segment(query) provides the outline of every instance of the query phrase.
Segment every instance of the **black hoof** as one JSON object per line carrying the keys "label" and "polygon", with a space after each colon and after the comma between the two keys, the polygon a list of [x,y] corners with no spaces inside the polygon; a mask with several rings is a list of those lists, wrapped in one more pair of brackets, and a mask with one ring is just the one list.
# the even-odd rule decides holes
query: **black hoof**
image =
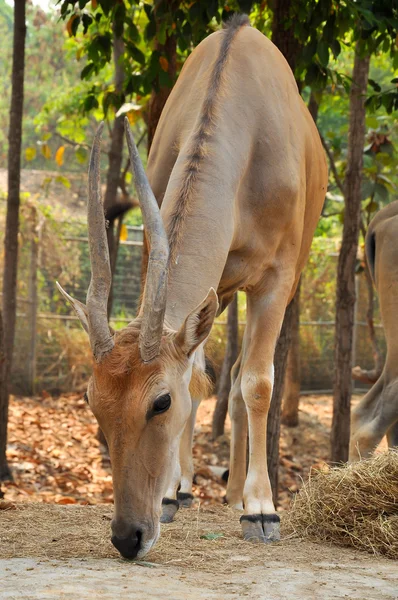
{"label": "black hoof", "polygon": [[280,517],[276,514],[256,514],[254,515],[245,515],[241,516],[240,521],[244,539],[254,543],[268,543],[275,542],[280,540]]}
{"label": "black hoof", "polygon": [[160,520],[161,523],[171,523],[174,519],[174,517],[179,508],[179,503],[177,500],[168,498],[163,498],[162,503],[162,514]]}
{"label": "black hoof", "polygon": [[185,508],[190,508],[192,504],[194,498],[193,494],[189,493],[181,492],[177,492],[177,499],[180,507]]}
{"label": "black hoof", "polygon": [[225,473],[223,473],[221,478],[224,482],[228,482],[229,476],[229,469],[228,469],[223,472]]}

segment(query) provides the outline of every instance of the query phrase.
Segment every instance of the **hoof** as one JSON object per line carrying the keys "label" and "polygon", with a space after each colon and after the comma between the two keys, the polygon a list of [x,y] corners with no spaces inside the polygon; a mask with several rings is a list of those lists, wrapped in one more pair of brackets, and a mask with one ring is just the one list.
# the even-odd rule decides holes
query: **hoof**
{"label": "hoof", "polygon": [[280,540],[280,517],[276,514],[257,514],[253,515],[243,515],[240,519],[244,540],[255,543],[268,543],[275,542]]}
{"label": "hoof", "polygon": [[193,494],[184,492],[177,492],[177,500],[179,504],[180,507],[185,508],[190,508],[192,504],[194,498]]}
{"label": "hoof", "polygon": [[299,422],[298,415],[289,415],[287,414],[283,415],[282,413],[281,422],[282,424],[288,427],[289,427],[293,428],[298,426]]}
{"label": "hoof", "polygon": [[222,481],[227,482],[228,482],[229,478],[229,472],[230,472],[228,468],[227,470],[225,470],[221,477]]}
{"label": "hoof", "polygon": [[163,498],[162,503],[162,514],[160,520],[161,523],[171,523],[174,519],[174,517],[179,508],[179,503],[177,500],[168,498]]}

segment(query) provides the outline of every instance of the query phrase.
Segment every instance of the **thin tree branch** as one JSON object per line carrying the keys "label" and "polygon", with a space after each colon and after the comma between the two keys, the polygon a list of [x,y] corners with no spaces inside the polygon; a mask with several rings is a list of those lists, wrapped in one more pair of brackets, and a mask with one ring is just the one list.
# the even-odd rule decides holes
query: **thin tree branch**
{"label": "thin tree branch", "polygon": [[[61,140],[75,148],[79,146],[83,147],[90,151],[91,151],[91,147],[89,144],[82,142],[76,142],[64,136],[57,132],[55,132],[55,135],[61,139]],[[106,150],[102,149],[101,148],[101,153],[105,155],[109,154]]]}
{"label": "thin tree branch", "polygon": [[319,131],[320,138],[323,146],[329,159],[330,165],[332,171],[337,185],[343,196],[345,195],[344,186],[338,174],[337,169],[333,155],[321,133]]}

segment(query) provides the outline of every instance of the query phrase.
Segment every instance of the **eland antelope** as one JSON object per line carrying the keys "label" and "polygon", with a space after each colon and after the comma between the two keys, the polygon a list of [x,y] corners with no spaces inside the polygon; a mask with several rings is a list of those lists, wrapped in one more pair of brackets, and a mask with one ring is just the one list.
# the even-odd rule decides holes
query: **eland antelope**
{"label": "eland antelope", "polygon": [[[210,332],[215,315],[226,307],[237,289],[247,292],[247,323],[241,355],[234,371],[230,405],[232,424],[231,457],[227,499],[232,506],[244,510],[241,520],[244,538],[265,542],[279,539],[279,518],[275,511],[267,469],[266,426],[274,378],[274,351],[287,305],[292,297],[308,254],[327,188],[327,166],[317,129],[301,97],[289,65],[273,43],[250,26],[247,16],[234,16],[224,29],[207,37],[188,58],[164,108],[151,149],[146,176],[127,122],[127,140],[150,251],[142,303],[137,318],[116,334],[108,326],[106,309],[110,283],[110,271],[103,210],[100,197],[99,160],[100,129],[94,141],[89,172],[88,226],[92,277],[85,306],[61,291],[74,308],[89,336],[94,357],[93,374],[88,387],[88,401],[108,442],[112,466],[115,504],[112,542],[124,557],[143,557],[157,540],[163,498],[163,521],[171,520],[178,507],[178,498],[189,505],[193,475],[191,450],[194,421],[198,401],[206,394],[203,345]],[[249,431],[250,457],[246,476],[246,439]]]}
{"label": "eland antelope", "polygon": [[389,447],[398,447],[398,327],[397,323],[398,293],[398,200],[385,207],[374,217],[369,226],[365,242],[365,250],[369,267],[379,298],[381,316],[387,344],[387,353],[384,368],[378,380],[353,410],[351,418],[351,432],[349,460],[354,461],[371,454],[382,439],[386,434]]}

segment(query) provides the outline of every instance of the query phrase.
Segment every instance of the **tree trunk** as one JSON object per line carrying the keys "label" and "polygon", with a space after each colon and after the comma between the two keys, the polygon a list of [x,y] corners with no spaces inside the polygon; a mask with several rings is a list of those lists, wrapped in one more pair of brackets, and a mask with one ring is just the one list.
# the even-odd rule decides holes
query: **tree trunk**
{"label": "tree trunk", "polygon": [[9,134],[8,165],[8,189],[5,237],[4,271],[3,278],[3,318],[0,329],[0,426],[0,479],[9,478],[10,474],[7,464],[5,452],[6,451],[9,393],[9,381],[11,372],[15,330],[16,314],[16,290],[18,259],[18,241],[20,194],[20,180],[24,86],[25,43],[26,31],[26,24],[25,20],[26,4],[25,0],[15,0],[14,7],[14,26],[13,49],[12,82]]}
{"label": "tree trunk", "polygon": [[292,301],[286,309],[284,320],[276,348],[274,357],[275,377],[274,385],[267,425],[267,459],[268,469],[273,495],[273,499],[276,507],[278,498],[279,445],[280,433],[281,409],[281,402],[283,394],[284,382],[288,351],[291,339],[291,331],[293,310]]}
{"label": "tree trunk", "polygon": [[14,32],[12,82],[12,91],[10,115],[8,161],[8,187],[7,210],[5,234],[5,247],[3,285],[3,304],[4,336],[6,357],[9,371],[11,369],[16,317],[16,283],[17,277],[18,255],[19,211],[20,201],[20,171],[22,136],[22,128],[24,84],[25,38],[26,34],[25,13],[25,0],[16,0],[14,7]]}
{"label": "tree trunk", "polygon": [[[121,177],[122,162],[123,156],[124,126],[124,115],[115,118],[112,130],[111,139],[111,144],[109,154],[109,163],[107,177],[106,190],[104,200],[104,208],[106,215],[117,202],[117,192]],[[114,80],[115,88],[115,92],[121,96],[123,92],[124,77],[125,79],[124,68],[121,59],[124,52],[124,45],[123,40],[114,34],[113,41],[113,55],[115,71],[115,76]],[[109,251],[112,276],[112,282],[116,266],[118,245],[115,235],[115,221],[111,220],[107,232],[107,238]],[[108,300],[108,319],[111,313],[113,300],[113,282],[112,284]]]}
{"label": "tree trunk", "polygon": [[[291,5],[296,3],[291,0],[274,0],[273,5],[272,34],[271,40],[278,48],[284,56],[293,72],[294,73],[301,47],[301,42],[294,36],[295,21],[292,17],[291,12]],[[286,26],[287,22],[291,24],[287,28]]]}
{"label": "tree trunk", "polygon": [[4,335],[2,313],[0,309],[0,481],[11,478],[11,474],[8,466],[6,457],[7,437],[8,411],[8,406],[9,400],[6,363],[6,358],[4,342]]}
{"label": "tree trunk", "polygon": [[368,78],[370,57],[361,57],[359,53],[360,48],[357,42],[354,64],[353,79],[350,95],[350,110],[347,165],[345,181],[345,210],[342,242],[338,263],[337,278],[334,387],[332,432],[331,437],[331,461],[336,462],[347,461],[350,431],[350,406],[352,391],[352,355],[355,300],[355,271],[360,223],[361,199],[361,187],[365,133],[365,108],[364,104]]}
{"label": "tree trunk", "polygon": [[299,419],[298,415],[299,409],[300,389],[301,385],[300,378],[301,374],[300,367],[300,296],[301,278],[291,304],[291,340],[288,353],[283,406],[282,419],[282,423],[290,427],[295,427],[299,424]]}
{"label": "tree trunk", "polygon": [[[147,151],[149,156],[150,150],[157,126],[163,109],[172,88],[160,85],[158,76],[153,84],[146,121],[147,127]],[[156,50],[167,58],[168,66],[167,71],[173,84],[175,82],[177,70],[177,41],[174,35],[166,36],[166,40],[164,46],[156,41]],[[146,278],[148,259],[148,248],[144,229],[144,241],[142,253],[141,278],[141,292],[143,292]],[[171,2],[173,9],[177,10],[179,2]]]}
{"label": "tree trunk", "polygon": [[[300,353],[300,299],[301,277],[292,302],[292,309],[293,313],[292,318],[291,343],[288,355],[282,418],[282,423],[287,426],[294,427],[298,425],[299,421],[299,406],[301,382]],[[316,124],[319,108],[319,102],[312,91],[307,107]]]}
{"label": "tree trunk", "polygon": [[239,350],[238,345],[238,299],[236,292],[228,308],[227,327],[227,339],[226,350],[221,372],[217,394],[217,401],[213,415],[212,426],[212,435],[214,439],[224,434],[224,430],[225,420],[228,408],[228,401],[231,384],[231,369],[237,359]]}
{"label": "tree trunk", "polygon": [[[162,85],[161,87],[158,76],[154,82],[149,103],[147,121],[148,129],[147,148],[149,153],[155,133],[161,114],[172,88],[172,87]],[[156,49],[161,55],[166,57],[168,63],[167,72],[173,85],[176,78],[176,45],[177,41],[174,35],[167,36],[164,46],[156,41]]]}
{"label": "tree trunk", "polygon": [[[286,311],[279,339],[277,344],[274,358],[275,378],[267,426],[267,459],[269,475],[273,492],[274,503],[277,504],[278,492],[279,448],[281,412],[281,407],[284,385],[287,357],[290,343],[292,320],[292,307],[291,302]],[[295,23],[291,16],[292,0],[275,0],[273,4],[272,40],[285,57],[294,74],[299,53],[301,48],[301,44],[294,34]],[[299,91],[301,88],[300,82],[297,82]],[[287,28],[286,23],[291,23]]]}

